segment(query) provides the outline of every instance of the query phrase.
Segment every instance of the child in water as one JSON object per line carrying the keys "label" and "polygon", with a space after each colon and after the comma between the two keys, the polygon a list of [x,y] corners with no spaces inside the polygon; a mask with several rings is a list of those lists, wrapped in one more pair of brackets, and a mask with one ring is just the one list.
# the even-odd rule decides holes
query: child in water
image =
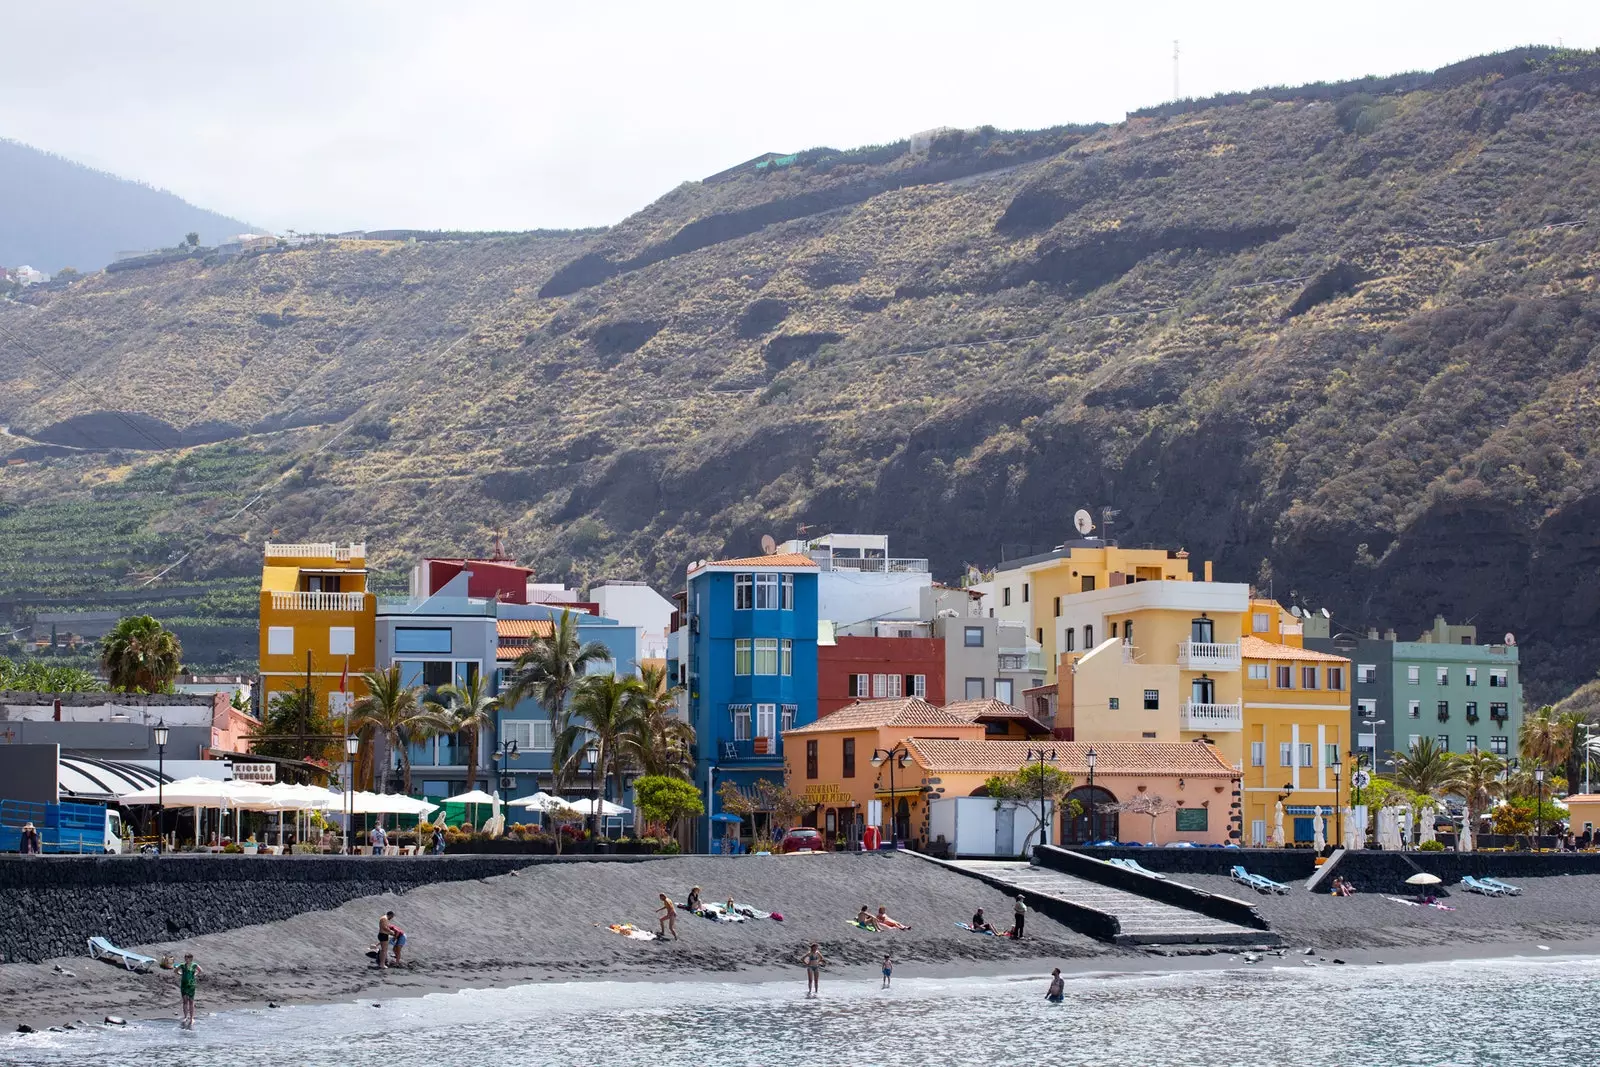
{"label": "child in water", "polygon": [[886,955],[883,960],[882,971],[882,982],[881,989],[889,989],[891,985],[893,967],[891,958]]}

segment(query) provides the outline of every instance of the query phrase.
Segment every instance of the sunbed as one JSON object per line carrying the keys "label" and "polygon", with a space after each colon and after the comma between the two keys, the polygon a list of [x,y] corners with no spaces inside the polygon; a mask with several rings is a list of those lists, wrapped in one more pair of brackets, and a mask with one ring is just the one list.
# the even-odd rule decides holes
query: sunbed
{"label": "sunbed", "polygon": [[93,958],[123,965],[126,969],[142,973],[147,973],[157,966],[157,959],[117,947],[106,938],[97,936],[88,939],[89,955]]}
{"label": "sunbed", "polygon": [[1165,879],[1166,875],[1146,869],[1136,860],[1129,858],[1114,858],[1107,862],[1133,872],[1157,879]]}
{"label": "sunbed", "polygon": [[1251,874],[1241,866],[1236,865],[1230,869],[1230,874],[1234,880],[1255,889],[1259,892],[1266,893],[1286,894],[1290,891],[1287,885],[1268,879],[1263,876]]}
{"label": "sunbed", "polygon": [[1461,878],[1460,883],[1465,890],[1488,896],[1496,897],[1504,895],[1504,890],[1489,884],[1470,875],[1466,875]]}
{"label": "sunbed", "polygon": [[1498,889],[1508,895],[1516,896],[1521,894],[1520,888],[1491,877],[1484,877],[1478,880],[1483,884]]}

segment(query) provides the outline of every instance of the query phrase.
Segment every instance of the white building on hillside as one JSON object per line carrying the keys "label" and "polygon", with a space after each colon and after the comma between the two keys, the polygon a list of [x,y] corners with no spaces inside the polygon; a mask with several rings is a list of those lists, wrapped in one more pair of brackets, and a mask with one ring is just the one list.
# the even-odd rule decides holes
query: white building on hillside
{"label": "white building on hillside", "polygon": [[833,533],[818,538],[790,540],[777,548],[777,552],[808,555],[821,569],[818,584],[818,618],[835,623],[835,632],[841,635],[876,635],[879,622],[921,619],[922,593],[932,585],[929,563],[925,558],[891,558],[886,535]]}

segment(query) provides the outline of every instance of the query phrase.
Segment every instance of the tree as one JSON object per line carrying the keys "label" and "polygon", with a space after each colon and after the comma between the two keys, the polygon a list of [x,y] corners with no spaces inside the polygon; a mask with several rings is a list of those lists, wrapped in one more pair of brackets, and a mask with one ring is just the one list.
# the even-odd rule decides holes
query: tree
{"label": "tree", "polygon": [[[1047,763],[1031,762],[1020,767],[1017,771],[993,776],[985,781],[985,790],[990,797],[1022,801],[1029,805],[1027,810],[1034,816],[1035,824],[1024,842],[1024,853],[1037,834],[1042,834],[1046,817],[1044,807],[1039,805],[1042,793],[1044,801],[1054,802],[1059,810],[1064,799],[1074,786],[1074,778],[1069,774]],[[1072,800],[1064,813],[1070,819],[1082,812],[1081,804]]]}
{"label": "tree", "polygon": [[1159,795],[1146,793],[1137,795],[1126,801],[1102,804],[1099,809],[1103,812],[1115,812],[1148,816],[1151,820],[1149,844],[1154,844],[1156,820],[1159,816],[1176,810],[1176,806]]}
{"label": "tree", "polygon": [[168,631],[152,616],[140,615],[121,619],[103,640],[101,663],[113,690],[149,694],[170,692],[174,678],[181,672],[181,645],[176,635]]}
{"label": "tree", "polygon": [[733,782],[724,781],[718,790],[719,806],[725,812],[743,817],[761,814],[768,816],[769,830],[774,822],[789,828],[814,809],[814,805],[778,782],[761,777],[747,791],[739,789]]}
{"label": "tree", "polygon": [[1405,752],[1390,752],[1394,765],[1393,782],[1415,793],[1429,797],[1438,797],[1448,793],[1460,793],[1459,767],[1456,760],[1448,750],[1440,746],[1434,738],[1423,736]]}
{"label": "tree", "polygon": [[306,685],[274,694],[264,712],[262,720],[251,732],[251,752],[287,759],[326,761],[337,756],[329,718],[314,689]]}
{"label": "tree", "polygon": [[[361,676],[369,694],[356,701],[352,708],[353,722],[358,728],[370,728],[384,737],[386,744],[396,752],[400,763],[404,793],[411,792],[411,763],[408,748],[410,740],[448,724],[434,711],[429,709],[420,698],[421,688],[402,685],[399,665],[384,670],[366,672]],[[387,762],[374,760],[375,769]]]}
{"label": "tree", "polygon": [[1503,788],[1502,777],[1506,767],[1505,760],[1498,756],[1481,750],[1454,756],[1456,791],[1463,799],[1467,824],[1475,833],[1478,827],[1477,818],[1488,810],[1494,798]]}
{"label": "tree", "polygon": [[496,712],[501,706],[500,699],[490,694],[485,676],[481,674],[472,674],[465,685],[446,684],[440,687],[438,693],[442,701],[426,703],[426,709],[440,720],[442,733],[459,734],[467,754],[465,760],[469,773],[469,788],[475,771],[479,764],[479,741],[482,729],[492,723]]}
{"label": "tree", "polygon": [[683,818],[700,816],[704,813],[704,804],[698,789],[691,783],[680,778],[660,774],[640,776],[634,783],[634,799],[638,814],[645,824],[662,827],[675,835]]}
{"label": "tree", "polygon": [[1561,718],[1550,705],[1545,705],[1525,717],[1519,733],[1518,747],[1523,759],[1539,766],[1554,766],[1565,763],[1571,743],[1571,730],[1561,722]]}
{"label": "tree", "polygon": [[[590,748],[594,751],[595,769],[603,781],[609,777],[615,784],[615,795],[620,798],[623,790],[623,770],[626,763],[626,739],[636,733],[639,708],[645,694],[640,682],[634,678],[619,678],[614,675],[602,674],[585,677],[576,687],[571,706],[571,716],[575,721],[567,728],[576,734],[568,746],[575,755]],[[598,833],[599,813],[597,803],[591,813],[591,829]]]}
{"label": "tree", "polygon": [[200,242],[200,235],[196,231],[191,231],[185,235],[185,242],[189,248],[197,248]]}
{"label": "tree", "polygon": [[581,642],[575,612],[564,611],[554,620],[550,636],[535,638],[514,664],[512,682],[502,697],[503,706],[510,708],[527,698],[534,699],[549,713],[555,745],[552,760],[553,791],[558,794],[563,791],[572,753],[563,746],[563,739],[570,741],[573,735],[568,728],[568,702],[572,691],[591,666],[611,660],[610,651],[600,642]]}
{"label": "tree", "polygon": [[41,663],[36,661],[19,663],[0,657],[0,690],[47,693],[92,692],[104,688],[99,680],[92,674],[82,669]]}
{"label": "tree", "polygon": [[676,698],[682,689],[668,685],[665,669],[647,665],[641,672],[638,713],[633,722],[633,730],[622,740],[630,757],[645,775],[672,775],[683,778],[691,777],[693,764],[694,729],[677,715]]}

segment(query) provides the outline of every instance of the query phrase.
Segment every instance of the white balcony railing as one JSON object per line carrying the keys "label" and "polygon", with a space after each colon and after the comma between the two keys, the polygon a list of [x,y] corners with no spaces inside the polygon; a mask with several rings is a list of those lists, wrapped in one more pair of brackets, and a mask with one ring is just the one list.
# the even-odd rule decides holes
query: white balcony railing
{"label": "white balcony railing", "polygon": [[334,543],[273,543],[269,542],[264,545],[264,554],[266,558],[332,559],[342,562],[347,562],[353,559],[366,559],[366,546],[364,542],[341,545]]}
{"label": "white balcony railing", "polygon": [[848,557],[832,555],[826,552],[811,552],[811,558],[824,570],[849,570],[871,573],[928,573],[929,561],[924,558]]}
{"label": "white balcony railing", "polygon": [[1215,704],[1186,702],[1182,707],[1183,724],[1182,729],[1190,731],[1241,731],[1243,726],[1242,704]]}
{"label": "white balcony railing", "polygon": [[290,611],[317,611],[360,612],[365,609],[367,594],[362,592],[320,592],[301,591],[297,592],[273,592],[272,605],[275,610]]}
{"label": "white balcony railing", "polygon": [[1241,660],[1239,643],[1220,643],[1186,641],[1178,643],[1178,663],[1180,667],[1201,670],[1238,670]]}

